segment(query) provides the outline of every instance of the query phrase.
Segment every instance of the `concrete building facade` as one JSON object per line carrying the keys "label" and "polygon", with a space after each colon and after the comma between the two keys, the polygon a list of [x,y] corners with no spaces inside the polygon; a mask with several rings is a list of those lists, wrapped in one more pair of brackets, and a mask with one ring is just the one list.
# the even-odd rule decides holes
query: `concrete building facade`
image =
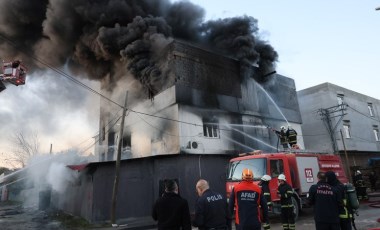
{"label": "concrete building facade", "polygon": [[[380,157],[380,137],[379,133],[380,123],[380,100],[364,95],[342,87],[329,83],[325,83],[299,91],[297,92],[303,124],[302,123],[303,138],[307,149],[339,153],[346,165],[361,167],[367,166],[369,158]],[[348,154],[348,163],[344,153],[345,148]]]}
{"label": "concrete building facade", "polygon": [[[152,205],[162,189],[162,180],[169,178],[179,181],[181,195],[189,201],[191,210],[195,200],[194,187],[198,178],[206,178],[215,190],[225,193],[226,169],[230,159],[240,153],[259,149],[268,152],[282,151],[282,146],[278,144],[278,138],[271,127],[278,129],[282,126],[291,125],[299,134],[298,144],[303,147],[301,120],[295,85],[292,79],[277,74],[273,74],[264,78],[258,75],[256,66],[243,66],[239,61],[187,43],[175,40],[161,52],[161,57],[156,65],[161,67],[162,75],[153,86],[150,86],[148,94],[141,94],[145,88],[138,84],[127,84],[119,90],[120,94],[108,94],[116,101],[122,101],[128,90],[128,113],[126,117],[122,139],[121,186],[118,194],[129,194],[120,199],[117,218],[132,218],[150,215]],[[99,183],[91,185],[97,188],[97,194],[103,194],[108,197],[112,190],[113,174],[120,126],[115,122],[120,108],[112,110],[107,100],[101,100],[101,106],[98,155],[100,163],[96,165],[95,175],[90,169],[90,175],[99,178]],[[137,198],[130,194],[143,194],[147,203],[138,213],[124,212]],[[110,217],[106,211],[102,214],[85,217],[93,221],[106,220]],[[96,210],[109,210],[109,204],[96,200]],[[109,81],[104,81],[102,87],[106,95],[109,91]],[[100,182],[100,180],[109,180],[109,182]],[[133,175],[145,175],[139,177]]]}

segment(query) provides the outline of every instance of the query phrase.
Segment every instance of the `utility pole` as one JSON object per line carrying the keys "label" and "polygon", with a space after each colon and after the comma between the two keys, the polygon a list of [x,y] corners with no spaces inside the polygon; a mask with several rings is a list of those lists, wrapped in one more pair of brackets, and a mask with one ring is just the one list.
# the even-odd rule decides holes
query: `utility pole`
{"label": "utility pole", "polygon": [[[342,104],[335,106],[323,109],[319,109],[318,112],[325,124],[328,130],[332,144],[334,152],[334,153],[338,153],[338,149],[335,136],[335,132],[339,123],[340,123],[343,118],[347,113],[343,112],[347,109],[347,105],[343,103]],[[339,119],[335,125],[333,127],[331,118],[339,117]]]}
{"label": "utility pole", "polygon": [[111,224],[114,225],[116,224],[116,207],[117,201],[116,203],[117,198],[117,194],[119,182],[120,166],[121,154],[123,134],[125,115],[126,117],[127,104],[128,92],[127,90],[126,94],[124,106],[122,116],[121,124],[119,132],[119,136],[117,152],[117,156],[115,170],[115,177],[113,189],[112,199],[111,218]]}
{"label": "utility pole", "polygon": [[348,174],[347,174],[349,177],[349,179],[348,179],[351,184],[352,182],[351,172],[350,169],[349,164],[348,157],[347,153],[344,139],[343,134],[341,128],[340,130],[340,134],[341,136],[344,149],[346,161],[346,167]]}

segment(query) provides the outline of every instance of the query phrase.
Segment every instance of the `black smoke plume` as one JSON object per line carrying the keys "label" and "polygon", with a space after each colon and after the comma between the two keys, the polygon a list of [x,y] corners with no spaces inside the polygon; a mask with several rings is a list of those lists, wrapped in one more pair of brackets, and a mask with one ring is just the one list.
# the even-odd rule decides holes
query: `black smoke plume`
{"label": "black smoke plume", "polygon": [[[60,67],[67,63],[70,69],[75,72],[79,71],[90,79],[100,80],[112,74],[113,68],[121,63],[144,87],[151,96],[157,92],[156,84],[162,80],[162,71],[157,64],[157,44],[167,44],[173,37],[195,42],[203,43],[210,47],[239,60],[245,65],[258,65],[260,71],[264,76],[266,72],[274,69],[274,65],[277,59],[277,54],[271,46],[258,38],[258,29],[257,20],[252,17],[246,16],[204,22],[204,9],[187,1],[172,3],[168,0],[20,0],[0,1],[0,43],[1,57],[14,58],[22,58],[31,71],[45,67],[32,62],[28,56],[33,55],[55,67]],[[4,38],[11,40],[14,45],[10,45]],[[113,79],[115,85],[118,79]]]}

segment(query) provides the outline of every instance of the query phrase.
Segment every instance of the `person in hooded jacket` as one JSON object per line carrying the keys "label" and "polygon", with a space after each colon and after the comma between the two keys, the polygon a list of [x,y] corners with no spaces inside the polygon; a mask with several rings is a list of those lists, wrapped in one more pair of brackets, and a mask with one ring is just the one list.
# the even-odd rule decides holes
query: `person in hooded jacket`
{"label": "person in hooded jacket", "polygon": [[347,200],[347,193],[346,188],[337,178],[335,173],[330,171],[326,173],[326,176],[328,184],[337,188],[342,198],[343,205],[340,210],[339,216],[340,220],[340,226],[341,230],[351,230],[352,228],[351,221],[352,215],[352,211],[348,205]]}
{"label": "person in hooded jacket", "polygon": [[320,180],[316,186],[311,186],[309,190],[309,203],[314,206],[314,215],[316,230],[340,230],[340,222],[339,215],[343,207],[343,202],[342,198],[341,193],[337,187],[331,185],[330,183],[334,183],[336,177],[334,172],[329,171],[325,173],[326,181]]}

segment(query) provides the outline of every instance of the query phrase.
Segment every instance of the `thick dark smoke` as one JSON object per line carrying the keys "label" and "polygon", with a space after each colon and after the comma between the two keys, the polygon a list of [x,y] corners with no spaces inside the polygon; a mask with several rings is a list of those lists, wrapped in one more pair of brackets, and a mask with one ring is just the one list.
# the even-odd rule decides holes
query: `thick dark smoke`
{"label": "thick dark smoke", "polygon": [[[21,58],[32,71],[38,68],[46,68],[40,64],[31,61],[30,55],[45,61],[56,68],[67,64],[72,71],[84,74],[90,79],[100,80],[112,74],[114,68],[122,63],[125,67],[144,87],[152,97],[157,91],[157,85],[162,79],[162,71],[157,63],[158,51],[157,47],[168,44],[172,38],[178,38],[194,42],[200,42],[229,56],[238,59],[245,65],[258,65],[262,74],[274,69],[277,54],[271,46],[258,38],[257,34],[258,30],[257,20],[252,17],[247,16],[204,22],[204,9],[189,2],[180,2],[172,3],[168,0],[37,0],[14,0],[0,2],[0,42],[1,56],[9,58]],[[17,48],[4,41],[4,37],[10,39]],[[112,79],[114,85],[119,79]]]}

